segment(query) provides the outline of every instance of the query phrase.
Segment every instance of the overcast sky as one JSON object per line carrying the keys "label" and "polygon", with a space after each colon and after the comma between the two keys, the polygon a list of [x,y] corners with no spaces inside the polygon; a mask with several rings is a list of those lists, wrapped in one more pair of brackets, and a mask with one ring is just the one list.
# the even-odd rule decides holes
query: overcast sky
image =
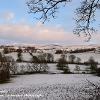
{"label": "overcast sky", "polygon": [[58,44],[71,45],[75,45],[92,44],[100,44],[100,36],[99,32],[100,26],[100,14],[97,14],[97,22],[94,23],[94,26],[96,26],[98,30],[98,31],[93,37],[90,42],[85,42],[84,39],[73,34],[73,30],[75,26],[74,15],[75,17],[74,12],[77,7],[79,7],[80,2],[79,1],[81,0],[73,0],[73,2],[71,3],[66,4],[66,8],[62,7],[57,14],[57,18],[55,19],[51,19],[51,21],[47,22],[44,24],[43,24],[39,21],[33,18],[35,16],[32,14],[30,14],[29,15],[27,6],[25,2],[29,0],[0,0],[0,44],[7,43],[17,43],[15,42],[22,43],[26,43],[43,44],[53,44],[57,43]]}

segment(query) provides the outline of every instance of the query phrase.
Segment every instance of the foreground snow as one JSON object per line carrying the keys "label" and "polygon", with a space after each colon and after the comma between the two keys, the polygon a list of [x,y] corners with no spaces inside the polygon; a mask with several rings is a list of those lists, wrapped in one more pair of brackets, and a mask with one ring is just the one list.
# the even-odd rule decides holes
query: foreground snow
{"label": "foreground snow", "polygon": [[[93,92],[95,87],[92,86],[87,80],[98,85],[100,82],[100,77],[95,76],[88,74],[89,75],[83,74],[36,74],[32,75],[20,75],[16,77],[11,79],[11,83],[1,84],[0,83],[0,95],[2,94],[6,96],[0,96],[0,100],[67,100],[89,100],[89,98],[93,98]],[[91,95],[90,96],[87,92],[91,93]],[[93,100],[97,100],[95,99],[90,99]],[[1,93],[2,91],[5,93]]]}

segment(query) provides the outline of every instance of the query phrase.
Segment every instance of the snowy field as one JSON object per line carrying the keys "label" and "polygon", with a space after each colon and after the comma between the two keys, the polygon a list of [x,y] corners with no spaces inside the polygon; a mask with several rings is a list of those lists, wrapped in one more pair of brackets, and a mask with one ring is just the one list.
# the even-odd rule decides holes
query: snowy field
{"label": "snowy field", "polygon": [[33,75],[20,75],[16,77],[12,78],[11,77],[11,82],[9,83],[4,84],[0,84],[0,100],[96,100],[95,97],[96,97],[94,93],[95,93],[95,88],[92,84],[87,81],[89,81],[97,85],[99,85],[100,83],[100,77],[94,76],[90,74],[86,75],[88,74],[35,74]]}
{"label": "snowy field", "polygon": [[[98,93],[100,93],[100,89],[97,91],[95,91],[96,89],[95,85],[100,87],[100,77],[89,74],[60,74],[64,71],[58,70],[57,69],[56,64],[48,64],[49,69],[48,70],[48,74],[41,74],[23,75],[17,75],[16,77],[12,77],[10,81],[9,82],[4,84],[0,84],[0,100],[95,100],[100,100],[100,97],[97,99]],[[83,53],[76,53],[66,54],[68,60],[70,55],[75,55],[75,56],[80,58],[82,63],[83,62],[88,61],[91,56],[95,59],[94,60],[100,63],[100,54],[98,53],[87,52]],[[25,62],[21,63],[17,63],[18,67],[18,69],[19,73],[22,66],[23,64],[23,70],[24,68],[27,72],[27,63],[23,63]],[[23,53],[23,60],[28,61],[32,60],[31,59],[31,55],[30,57],[29,53]],[[75,70],[75,64],[68,64],[68,66],[71,72],[74,72]],[[6,56],[12,56],[15,60],[16,62],[17,56],[17,52],[13,53],[6,54]],[[85,71],[85,70],[88,66],[83,65],[79,65],[81,73]],[[62,55],[58,54],[53,54],[54,56],[54,61],[57,61],[60,57]],[[39,53],[34,53],[35,56],[39,55]],[[100,65],[98,66],[99,68],[100,66]],[[100,94],[98,95],[100,96]]]}

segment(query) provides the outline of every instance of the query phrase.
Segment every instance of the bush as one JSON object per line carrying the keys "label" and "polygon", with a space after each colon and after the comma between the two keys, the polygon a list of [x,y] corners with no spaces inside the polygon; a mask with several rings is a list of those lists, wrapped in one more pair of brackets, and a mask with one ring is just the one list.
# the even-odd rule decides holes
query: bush
{"label": "bush", "polygon": [[53,54],[49,53],[44,53],[43,55],[46,61],[46,62],[50,63],[48,62],[53,62],[54,61],[54,57]]}
{"label": "bush", "polygon": [[64,72],[62,73],[66,74],[71,73],[69,67],[67,63],[66,65],[63,69]]}
{"label": "bush", "polygon": [[10,74],[17,74],[17,65],[14,59],[10,56],[6,56],[8,63],[9,61],[10,67],[9,65]]}
{"label": "bush", "polygon": [[100,68],[97,68],[97,72],[96,70],[98,76],[100,76]]}
{"label": "bush", "polygon": [[81,62],[81,58],[77,57],[76,59],[76,63],[80,63]]}
{"label": "bush", "polygon": [[80,70],[80,66],[78,65],[76,65],[74,70],[79,74]]}
{"label": "bush", "polygon": [[76,57],[75,55],[70,55],[69,58],[69,62],[74,63],[74,61]]}
{"label": "bush", "polygon": [[23,60],[22,55],[22,49],[20,48],[18,49],[17,50],[17,58],[18,56],[17,60],[18,62],[22,62],[22,58]]}
{"label": "bush", "polygon": [[9,48],[5,47],[4,48],[3,53],[6,54],[10,53],[9,52]]}
{"label": "bush", "polygon": [[64,68],[65,67],[66,67],[67,62],[65,56],[66,55],[61,55],[61,56],[58,61],[57,66],[57,67],[59,70],[63,70]]}
{"label": "bush", "polygon": [[61,55],[61,57],[58,61],[57,66],[58,70],[63,70],[65,74],[66,73],[70,73],[70,72],[66,59],[65,55]]}
{"label": "bush", "polygon": [[9,67],[10,69],[10,64],[5,56],[3,56],[0,52],[0,82],[2,82],[6,81],[10,79],[10,74]]}
{"label": "bush", "polygon": [[56,50],[55,54],[63,54],[63,51],[61,50]]}
{"label": "bush", "polygon": [[95,61],[93,57],[90,57],[88,61],[90,64],[90,69],[91,73],[96,73],[97,69],[97,62]]}
{"label": "bush", "polygon": [[0,83],[3,82],[4,82],[10,79],[10,75],[9,71],[3,69],[1,70],[0,71]]}

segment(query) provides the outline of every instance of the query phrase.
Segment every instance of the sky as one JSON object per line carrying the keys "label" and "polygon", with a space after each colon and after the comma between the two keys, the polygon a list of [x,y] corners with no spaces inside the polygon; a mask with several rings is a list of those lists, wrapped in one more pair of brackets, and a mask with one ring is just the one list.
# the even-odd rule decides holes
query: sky
{"label": "sky", "polygon": [[56,19],[52,19],[51,17],[51,20],[46,22],[43,25],[41,21],[34,19],[34,15],[36,17],[38,17],[33,14],[28,14],[29,10],[26,4],[26,2],[29,0],[0,0],[0,44],[13,43],[18,43],[35,44],[54,44],[71,45],[76,45],[93,44],[100,44],[100,36],[99,32],[100,26],[100,15],[98,12],[97,16],[97,20],[94,24],[98,30],[98,32],[97,33],[92,35],[92,39],[88,42],[87,43],[83,37],[78,37],[77,35],[73,34],[73,30],[75,26],[75,21],[74,19],[75,15],[74,13],[76,8],[79,7],[80,3],[81,0],[74,0],[70,3],[66,4],[66,7],[61,7],[56,15],[57,17]]}

